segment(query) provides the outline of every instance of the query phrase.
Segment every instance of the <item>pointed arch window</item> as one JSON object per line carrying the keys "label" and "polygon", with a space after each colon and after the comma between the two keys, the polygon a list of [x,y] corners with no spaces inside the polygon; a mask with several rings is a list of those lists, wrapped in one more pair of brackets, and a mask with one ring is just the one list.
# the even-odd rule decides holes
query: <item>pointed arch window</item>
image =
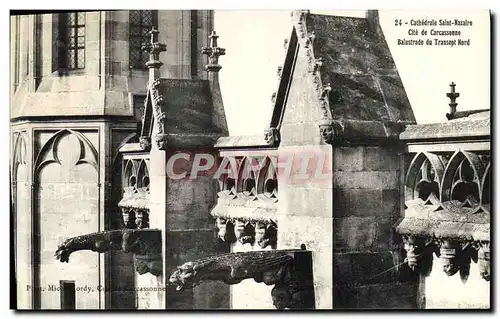
{"label": "pointed arch window", "polygon": [[146,69],[146,65],[145,65],[149,58],[148,54],[142,51],[141,46],[144,42],[149,42],[149,31],[154,27],[158,30],[158,12],[155,10],[129,10],[129,17],[130,28],[129,33],[129,63],[131,69]]}

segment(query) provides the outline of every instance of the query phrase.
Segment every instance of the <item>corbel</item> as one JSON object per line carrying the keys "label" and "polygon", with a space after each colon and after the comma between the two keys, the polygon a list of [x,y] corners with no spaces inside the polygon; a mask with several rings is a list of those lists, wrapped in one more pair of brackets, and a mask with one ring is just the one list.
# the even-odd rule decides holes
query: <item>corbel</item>
{"label": "corbel", "polygon": [[478,260],[478,256],[477,251],[471,242],[461,242],[457,240],[449,239],[441,239],[440,257],[443,261],[443,270],[448,276],[452,276],[458,272],[459,272],[462,282],[465,283],[468,279],[470,272],[470,267],[471,259],[477,262]]}
{"label": "corbel", "polygon": [[136,220],[137,228],[141,229],[148,228],[149,228],[149,215],[148,210],[144,209],[138,209],[136,213]]}
{"label": "corbel", "polygon": [[479,247],[478,256],[478,266],[480,274],[483,279],[487,281],[490,281],[490,244],[489,242],[482,242]]}
{"label": "corbel", "polygon": [[250,222],[239,219],[235,221],[234,228],[234,232],[237,240],[242,244],[253,243],[255,239],[255,231],[253,227]]}
{"label": "corbel", "polygon": [[336,141],[340,139],[344,131],[344,127],[343,126],[340,122],[336,121],[328,120],[322,120],[319,124],[320,134],[323,141],[328,144],[332,144]]}
{"label": "corbel", "polygon": [[242,245],[247,244],[253,244],[255,240],[255,231],[254,227],[251,222],[246,222],[244,227],[242,236],[239,239],[239,241]]}
{"label": "corbel", "polygon": [[122,210],[122,214],[124,226],[127,228],[134,229],[137,227],[136,222],[136,218],[134,210],[129,207],[123,207]]}
{"label": "corbel", "polygon": [[440,251],[440,257],[443,261],[443,270],[448,276],[452,276],[457,273],[460,267],[459,262],[460,244],[458,241],[447,239],[442,239],[441,243],[439,251]]}
{"label": "corbel", "polygon": [[255,233],[255,242],[259,244],[259,246],[261,246],[260,243],[264,238],[266,231],[267,226],[265,222],[260,221],[256,221],[254,225]]}
{"label": "corbel", "polygon": [[234,243],[236,240],[236,236],[234,232],[234,224],[229,221],[225,219],[221,218],[217,218],[216,221],[216,226],[218,229],[218,237],[222,242],[229,243]]}
{"label": "corbel", "polygon": [[265,231],[262,238],[258,241],[257,242],[259,246],[263,249],[269,246],[270,246],[274,249],[276,248],[277,242],[277,227],[275,223],[273,222],[269,222],[265,228]]}
{"label": "corbel", "polygon": [[404,235],[403,238],[404,248],[406,252],[406,261],[409,267],[412,271],[420,273],[424,276],[428,276],[432,270],[433,260],[433,252],[436,252],[436,247],[432,241],[425,238],[409,235]]}

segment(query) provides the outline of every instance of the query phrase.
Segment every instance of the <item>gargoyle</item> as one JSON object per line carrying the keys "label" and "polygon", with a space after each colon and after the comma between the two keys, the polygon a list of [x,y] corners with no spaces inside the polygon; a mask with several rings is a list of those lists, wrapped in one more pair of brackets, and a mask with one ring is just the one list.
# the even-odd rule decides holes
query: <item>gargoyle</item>
{"label": "gargoyle", "polygon": [[162,271],[161,264],[159,268],[157,261],[161,262],[161,231],[153,229],[121,229],[119,230],[112,230],[93,233],[70,238],[60,244],[55,254],[56,258],[62,262],[69,262],[70,255],[74,252],[84,250],[88,250],[102,253],[113,250],[121,250],[127,253],[133,253],[137,260],[141,261],[136,264],[136,270],[141,274],[149,272],[156,276],[160,275]]}
{"label": "gargoyle", "polygon": [[[253,278],[257,282],[263,282],[267,285],[274,285],[272,296],[275,304],[279,309],[292,308],[309,308],[314,307],[314,297],[312,281],[312,271],[304,268],[303,262],[296,266],[297,254],[308,254],[309,252],[302,250],[272,250],[270,251],[257,251],[223,254],[184,263],[169,277],[170,284],[177,286],[176,291],[194,287],[205,281],[222,281],[227,284],[236,284],[245,279]],[[301,295],[308,296],[309,300],[297,302],[297,298]],[[309,293],[303,293],[306,289]],[[300,274],[294,272],[298,270]]]}

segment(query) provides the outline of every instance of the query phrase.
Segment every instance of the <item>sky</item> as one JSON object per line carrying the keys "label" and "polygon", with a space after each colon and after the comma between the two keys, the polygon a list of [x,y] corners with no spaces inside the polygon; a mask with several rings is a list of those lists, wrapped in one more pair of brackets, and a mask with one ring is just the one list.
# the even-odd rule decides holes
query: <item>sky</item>
{"label": "sky", "polygon": [[[408,10],[404,11],[383,10],[379,12],[381,26],[402,80],[418,124],[447,121],[445,115],[449,110],[449,100],[446,96],[450,89],[449,84],[453,81],[460,96],[457,100],[459,110],[482,109],[490,108],[490,35],[489,14],[487,10],[438,11]],[[261,134],[268,124],[272,112],[271,96],[278,86],[277,67],[282,64],[284,56],[283,41],[291,32],[290,15],[291,11],[279,10],[255,11],[215,10],[215,29],[220,37],[218,45],[226,49],[226,55],[219,58],[219,62],[223,67],[220,73],[220,80],[230,135]],[[428,33],[432,30],[461,30],[461,38],[470,40],[470,46],[402,46],[396,44],[398,39],[440,38],[435,36],[408,36],[408,29],[417,29],[420,34],[424,27],[396,26],[395,19],[409,22],[413,20],[456,19],[472,21],[472,26],[447,26],[425,27]],[[364,17],[366,11],[329,11],[311,10],[311,13]],[[444,41],[455,37],[441,37]]]}

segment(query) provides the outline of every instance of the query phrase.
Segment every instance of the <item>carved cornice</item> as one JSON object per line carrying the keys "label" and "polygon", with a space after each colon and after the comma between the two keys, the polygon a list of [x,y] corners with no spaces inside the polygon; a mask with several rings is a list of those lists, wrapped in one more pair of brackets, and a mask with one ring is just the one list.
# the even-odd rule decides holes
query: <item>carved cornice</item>
{"label": "carved cornice", "polygon": [[177,290],[191,289],[204,281],[222,281],[227,284],[237,284],[246,279],[252,278],[257,282],[262,282],[268,285],[274,285],[271,294],[275,307],[279,309],[314,309],[314,292],[312,274],[312,260],[310,252],[297,250],[282,250],[280,251],[256,251],[240,253],[233,253],[213,256],[189,262],[179,266],[169,279],[169,284],[177,286]]}
{"label": "carved cornice", "polygon": [[69,258],[71,254],[77,251],[88,250],[100,253],[115,250],[120,250],[126,253],[133,253],[136,260],[135,266],[138,273],[143,274],[148,272],[159,277],[162,273],[162,253],[161,230],[152,229],[144,230],[120,229],[88,234],[67,239],[63,243],[59,245],[55,254],[56,258],[62,262],[69,262]]}

